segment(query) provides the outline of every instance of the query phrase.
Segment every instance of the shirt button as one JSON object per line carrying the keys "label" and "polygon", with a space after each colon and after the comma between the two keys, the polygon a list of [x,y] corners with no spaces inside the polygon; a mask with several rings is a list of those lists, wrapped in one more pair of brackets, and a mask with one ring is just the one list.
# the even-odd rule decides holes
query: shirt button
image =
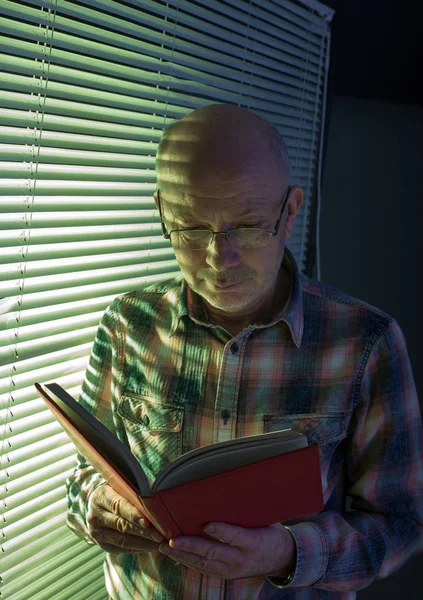
{"label": "shirt button", "polygon": [[225,425],[228,419],[229,419],[231,415],[229,411],[228,410],[224,410],[221,412],[221,416],[224,421],[224,423]]}
{"label": "shirt button", "polygon": [[239,348],[237,343],[236,342],[231,345],[231,350],[232,354],[236,354],[234,353],[238,352]]}
{"label": "shirt button", "polygon": [[149,415],[145,415],[143,419],[143,422],[145,426],[148,426],[150,422],[150,420],[148,416]]}

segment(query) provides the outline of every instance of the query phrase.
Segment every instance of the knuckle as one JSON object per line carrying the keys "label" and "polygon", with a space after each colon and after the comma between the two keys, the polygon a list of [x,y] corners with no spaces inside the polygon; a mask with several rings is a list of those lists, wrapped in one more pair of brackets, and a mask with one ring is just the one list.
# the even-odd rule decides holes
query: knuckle
{"label": "knuckle", "polygon": [[90,528],[89,531],[90,536],[94,538],[98,538],[100,533],[98,529]]}
{"label": "knuckle", "polygon": [[118,514],[120,513],[120,509],[121,501],[119,496],[113,496],[111,500],[111,507],[114,514]]}
{"label": "knuckle", "polygon": [[212,546],[208,548],[208,549],[206,552],[206,557],[209,559],[214,560],[219,558],[219,552],[217,547]]}
{"label": "knuckle", "polygon": [[115,524],[116,530],[122,533],[128,533],[130,528],[130,524],[124,519],[122,517],[118,517]]}
{"label": "knuckle", "polygon": [[87,519],[87,524],[94,526],[96,523],[98,519],[98,516],[91,510],[87,512],[86,521]]}
{"label": "knuckle", "polygon": [[127,539],[123,534],[122,536],[118,536],[113,542],[113,544],[121,548],[124,548],[130,544],[127,543]]}

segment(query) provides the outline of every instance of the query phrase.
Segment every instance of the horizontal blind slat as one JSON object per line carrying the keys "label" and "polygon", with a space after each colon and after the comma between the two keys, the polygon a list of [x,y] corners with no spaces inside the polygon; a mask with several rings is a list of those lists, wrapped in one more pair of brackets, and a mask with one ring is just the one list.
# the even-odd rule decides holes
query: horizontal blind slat
{"label": "horizontal blind slat", "polygon": [[[321,35],[318,35],[310,19],[301,27],[292,22],[289,26],[269,12],[268,22],[264,22],[255,15],[249,16],[228,6],[225,13],[232,10],[241,20],[226,19],[220,14],[211,10],[207,10],[193,3],[180,2],[176,10],[170,5],[163,6],[155,2],[147,3],[151,8],[149,12],[131,9],[116,2],[92,0],[91,4],[92,8],[78,6],[76,9],[73,3],[61,0],[58,4],[55,21],[57,29],[93,39],[104,39],[105,31],[114,43],[129,47],[146,41],[156,43],[160,40],[175,47],[179,51],[196,52],[190,40],[201,46],[207,44],[210,55],[214,58],[212,50],[213,46],[218,47],[212,39],[217,37],[223,52],[228,52],[228,42],[242,49],[248,45],[248,49],[253,52],[263,52],[261,46],[268,46],[278,55],[280,42],[292,49],[292,54],[298,53],[305,49],[311,54],[311,60],[316,60]],[[117,14],[131,11],[136,23],[110,15],[111,8]],[[26,20],[39,23],[40,13],[26,13]],[[86,22],[78,22],[78,29],[73,16],[85,15]],[[142,47],[143,52],[155,51],[145,42]],[[175,28],[171,18],[176,19],[178,36],[174,36]],[[150,13],[158,10],[163,13],[157,17]],[[184,12],[178,7],[186,5],[189,13]],[[9,30],[13,28],[14,19],[10,19]],[[272,27],[277,20],[283,27]],[[260,10],[260,15],[266,14],[266,10]],[[99,27],[93,27],[90,23],[96,23]],[[24,30],[25,25],[21,24],[20,31]],[[322,28],[327,27],[321,20]],[[94,9],[95,4],[101,11]],[[47,18],[44,14],[45,23]]]}
{"label": "horizontal blind slat", "polygon": [[[34,409],[34,414],[40,411],[37,407],[44,407],[38,391],[34,385],[35,382],[44,383],[55,381],[64,387],[70,394],[75,396],[79,394],[85,374],[85,369],[72,371],[64,369],[64,374],[59,373],[43,378],[43,371],[35,375],[35,371],[31,385],[25,385],[15,391],[12,392],[12,406],[16,407],[35,401],[30,410]],[[0,396],[1,406],[2,410],[7,410],[11,405],[7,393]],[[53,366],[60,369],[60,365]]]}
{"label": "horizontal blind slat", "polygon": [[[174,57],[179,63],[172,63],[172,70],[161,58],[156,58],[145,54],[121,48],[117,50],[103,43],[84,40],[86,53],[102,57],[98,58],[90,57],[90,64],[83,63],[83,56],[78,53],[79,47],[74,37],[65,34],[55,33],[55,46],[53,65],[59,63],[61,67],[67,67],[72,69],[91,70],[95,67],[96,72],[143,81],[142,88],[147,98],[140,100],[145,108],[154,108],[153,96],[146,86],[149,78],[153,87],[154,82],[147,72],[162,71],[163,87],[172,84],[172,96],[181,97],[186,93],[199,92],[203,89],[216,94],[218,90],[225,90],[227,94],[233,93],[232,102],[243,87],[253,102],[261,102],[268,108],[269,112],[273,112],[271,103],[266,100],[266,94],[279,93],[284,95],[278,99],[283,102],[285,96],[299,97],[297,90],[299,80],[303,80],[301,98],[310,102],[313,89],[312,83],[317,84],[316,76],[310,65],[309,56],[298,62],[298,76],[294,78],[282,73],[275,62],[272,69],[247,62],[238,61],[232,57],[230,61],[231,67],[222,65],[222,55],[218,56],[219,63],[197,59],[198,45],[194,56],[180,53]],[[41,61],[46,58],[37,44],[30,42],[21,42],[0,36],[0,44],[9,53],[17,53],[24,58],[36,58]],[[181,110],[175,103],[167,108],[170,116],[177,117]],[[165,102],[165,93],[158,91],[157,100]],[[137,70],[128,65],[136,61],[139,65]],[[124,95],[121,101],[125,104],[127,100]],[[238,75],[242,70],[242,82]],[[229,94],[224,100],[231,101]],[[39,85],[45,85],[44,81],[40,80]],[[154,85],[159,83],[158,75]],[[279,101],[276,96],[273,101]],[[239,66],[237,70],[232,66]]]}
{"label": "horizontal blind slat", "polygon": [[[4,145],[12,146],[15,144],[38,145],[42,140],[42,148],[47,151],[52,148],[71,149],[96,152],[100,158],[103,153],[108,153],[112,147],[115,153],[136,159],[140,153],[141,157],[146,153],[156,153],[159,140],[134,141],[129,139],[125,139],[121,136],[112,137],[112,132],[107,132],[110,136],[103,135],[102,137],[88,134],[81,134],[50,131],[43,127],[43,131],[30,131],[22,127],[11,127],[3,125],[0,132],[1,153]],[[5,116],[3,109],[0,113],[0,123]],[[122,201],[126,201],[130,204],[130,200],[123,196]],[[138,128],[140,132],[139,137],[142,137],[142,128]],[[159,130],[154,134],[159,136]],[[147,132],[143,135],[147,137]],[[150,137],[153,137],[153,131]]]}
{"label": "horizontal blind slat", "polygon": [[[155,143],[161,135],[165,126],[169,126],[176,119],[169,116],[168,110],[164,118],[155,117],[138,113],[129,118],[126,110],[124,119],[130,123],[107,121],[95,120],[94,115],[92,119],[79,117],[70,117],[60,114],[45,113],[43,119],[43,130],[61,132],[65,131],[69,134],[90,135],[101,135],[106,129],[108,136],[114,136],[119,139],[125,138],[130,140],[150,137]],[[36,112],[30,113],[25,110],[19,110],[14,106],[6,109],[2,107],[2,94],[0,89],[0,124],[6,126],[22,126],[22,122],[28,127],[39,127]],[[307,121],[303,122],[290,116],[274,113],[271,120],[274,124],[284,132],[287,131],[294,141],[298,139],[298,132],[301,131],[305,136],[309,136],[313,130],[313,125]],[[13,96],[9,93],[9,104],[13,103]],[[144,184],[144,189],[151,189],[151,184]],[[151,124],[150,129],[146,128],[150,120]]]}
{"label": "horizontal blind slat", "polygon": [[320,37],[327,33],[327,24],[320,18],[314,15],[314,13],[309,11],[298,11],[298,7],[291,2],[285,2],[281,0],[277,3],[267,0],[261,0],[259,5],[260,11],[256,10],[249,1],[238,0],[236,4],[236,14],[233,10],[233,2],[225,0],[221,1],[213,0],[196,0],[199,4],[205,6],[214,11],[229,17],[233,15],[235,18],[242,19],[244,23],[251,23],[251,13],[255,19],[259,19],[262,30],[266,30],[266,24],[279,25],[280,29],[285,29],[289,32],[295,33],[297,37],[307,40],[310,33],[315,34]]}
{"label": "horizontal blind slat", "polygon": [[[32,212],[31,217],[31,227],[38,228],[47,228],[54,224],[59,227],[64,227],[68,223],[70,227],[75,227],[93,225],[107,225],[109,228],[114,225],[127,224],[134,224],[134,225],[155,223],[160,225],[160,219],[158,211],[150,209],[151,210],[129,210],[125,211],[121,210],[112,210],[90,211],[86,210],[72,211],[63,211],[55,212],[51,211],[39,212]],[[2,226],[5,230],[9,229],[16,229],[19,225],[24,226],[28,219],[27,211],[20,213],[4,213],[2,216]]]}
{"label": "horizontal blind slat", "polygon": [[26,554],[31,557],[26,565],[23,558],[21,563],[10,569],[3,565],[2,566],[3,589],[6,590],[10,598],[16,593],[22,593],[25,588],[28,594],[27,598],[31,597],[45,587],[50,575],[56,571],[56,577],[61,578],[56,569],[63,569],[64,565],[69,565],[79,554],[81,561],[85,562],[92,557],[93,552],[89,546],[81,547],[83,545],[68,531],[66,537],[51,540],[51,546],[46,546],[35,552],[35,548],[31,545],[32,555]]}
{"label": "horizontal blind slat", "polygon": [[[165,104],[168,92],[163,84],[163,89],[156,88],[159,81],[152,80],[151,74],[145,68],[138,71],[137,80],[130,82],[124,79],[115,66],[115,79],[110,78],[111,65],[107,67],[107,76],[89,73],[78,67],[78,57],[74,55],[71,66],[50,65],[49,73],[48,90],[51,97],[68,99],[79,102],[87,102],[91,99],[101,105],[127,107],[129,111],[134,105],[147,110],[153,102],[160,108],[161,103]],[[315,99],[314,89],[318,81],[317,76],[307,70],[306,65],[290,69],[291,75],[284,74],[284,78],[270,79],[264,78],[266,68],[271,68],[273,77],[284,67],[284,63],[266,61],[261,78],[257,76],[251,102],[262,103],[270,108],[270,103],[295,108],[300,103],[307,106],[309,111]],[[43,92],[47,82],[40,78],[35,79],[31,59],[20,58],[19,62],[8,59],[4,65],[4,71],[8,72],[8,77],[3,86],[3,91],[25,94],[37,94]],[[232,101],[237,93],[236,80],[228,80],[223,89],[216,85],[212,88],[206,84],[202,77],[199,81],[173,76],[166,80],[167,85],[172,84],[175,104],[186,104],[192,102],[191,95],[201,95],[206,93],[219,95],[225,90],[226,100]],[[217,72],[217,67],[210,63],[208,71]],[[304,79],[303,85],[299,85],[299,79]],[[235,66],[232,59],[228,65]],[[78,87],[78,79],[80,84],[85,87]]]}
{"label": "horizontal blind slat", "polygon": [[[136,143],[116,137],[106,137],[100,138],[95,136],[74,134],[70,136],[43,129],[42,138],[42,148],[39,155],[40,161],[48,158],[47,163],[56,158],[55,150],[68,160],[77,161],[82,153],[88,164],[88,158],[92,164],[112,164],[117,158],[122,161],[124,156],[128,161],[133,161],[136,167],[142,168],[147,166],[144,161],[144,155],[157,151],[158,143]],[[0,130],[0,157],[10,158],[12,150],[16,158],[35,152],[36,146],[38,155],[38,145],[41,141],[39,136],[32,134],[24,128],[3,126]],[[294,153],[301,158],[308,164],[309,156],[308,149],[302,147],[296,148],[295,143],[298,136],[298,129],[284,127],[284,139],[290,154]],[[6,200],[10,206],[22,205],[24,197],[12,197],[4,198],[5,206],[0,206],[0,212],[8,212]],[[122,209],[134,207],[136,199],[131,199],[125,196],[121,197]],[[313,144],[313,131],[310,127],[309,131],[303,129],[302,138]],[[109,152],[111,147],[122,152],[118,154]],[[46,202],[48,198],[38,197]],[[3,116],[0,112],[0,124]],[[144,203],[147,199],[140,198]],[[38,205],[33,208],[38,211]],[[83,199],[77,198],[82,203]],[[91,202],[95,204],[95,198]]]}
{"label": "horizontal blind slat", "polygon": [[[39,165],[42,164],[53,169],[54,165],[69,165],[73,167],[80,165],[94,167],[111,167],[119,179],[124,179],[126,174],[133,169],[145,169],[154,167],[155,159],[146,153],[153,153],[153,148],[144,148],[145,154],[141,150],[137,155],[103,151],[99,152],[55,147],[50,148],[43,145],[37,150],[36,159]],[[0,157],[2,168],[0,172],[10,177],[9,173],[18,173],[19,162],[30,161],[34,158],[34,146],[15,144],[0,144]],[[118,168],[119,164],[123,164],[126,168]]]}
{"label": "horizontal blind slat", "polygon": [[[91,298],[75,302],[69,302],[56,305],[51,305],[49,311],[49,320],[53,320],[81,315],[98,311],[104,311],[108,304],[112,302],[115,296],[109,295],[98,298]],[[20,327],[38,324],[45,322],[45,311],[44,307],[28,309],[23,306],[20,311],[14,312],[5,308],[4,314],[2,314],[2,305],[0,300],[0,330],[11,328],[16,325],[16,319],[19,319]],[[14,301],[13,296],[6,299],[9,300]],[[10,303],[7,308],[11,307]]]}
{"label": "horizontal blind slat", "polygon": [[[77,592],[78,594],[78,600],[104,600],[109,596],[105,587],[103,563],[104,565],[104,558],[102,558],[102,563],[97,565],[95,569],[92,573],[90,579],[93,579],[92,583],[84,582],[79,582],[74,586],[79,588]],[[59,595],[57,593],[53,600],[68,600],[68,587]]]}
{"label": "horizontal blind slat", "polygon": [[[34,398],[19,402],[18,393],[13,392],[15,401],[7,407],[5,402],[0,412],[3,423],[8,421],[11,431],[4,433],[7,437],[15,434],[16,430],[19,434],[19,422],[24,419],[33,418],[41,413],[45,413],[46,418],[50,414],[44,401],[40,396],[34,385],[32,389],[32,394]],[[69,374],[65,368],[62,375],[58,374],[52,377],[47,376],[45,380],[46,383],[53,381],[63,381],[66,376],[66,390],[77,398],[79,397],[79,393],[77,381],[83,381],[86,369],[82,368],[78,371]],[[34,383],[40,378],[35,375],[34,376]],[[89,358],[87,355],[83,362],[87,363]],[[20,389],[28,389],[27,385],[25,387]],[[73,392],[69,391],[71,385]],[[60,364],[55,366],[60,369]],[[77,365],[81,367],[81,364]]]}
{"label": "horizontal blind slat", "polygon": [[[107,267],[103,266],[102,268],[80,271],[73,271],[73,277],[71,281],[58,280],[59,276],[69,271],[63,270],[53,275],[41,275],[35,274],[31,277],[25,278],[25,287],[26,293],[35,293],[50,290],[56,290],[60,285],[60,289],[75,287],[82,284],[99,283],[104,283],[122,279],[137,278],[143,274],[151,273],[149,274],[161,273],[176,268],[177,263],[174,253],[168,260],[152,260],[150,264],[125,264],[118,267]],[[16,279],[7,279],[2,282],[2,292],[5,296],[19,293],[19,289],[22,276]],[[156,252],[161,254],[167,250],[151,251],[152,255]],[[161,255],[156,258],[162,258]],[[29,267],[29,273],[32,271]]]}
{"label": "horizontal blind slat", "polygon": [[[76,227],[49,227],[46,231],[34,229],[27,237],[27,239],[23,239],[23,228],[19,229],[5,230],[3,234],[2,243],[3,247],[14,246],[20,241],[26,245],[51,243],[76,242],[82,242],[90,239],[97,240],[112,240],[129,237],[135,237],[148,239],[156,237],[158,239],[164,239],[161,231],[161,227],[159,223],[146,224],[140,223],[128,224],[118,225],[114,228],[111,226],[99,225],[94,227],[81,229]],[[170,247],[170,241],[167,242]]]}
{"label": "horizontal blind slat", "polygon": [[[39,170],[42,165],[42,178],[57,178],[58,173],[73,178],[78,175],[81,179],[85,179],[85,167],[89,168],[88,175],[95,174],[99,180],[104,180],[106,175],[104,167],[108,167],[107,178],[119,181],[139,180],[139,173],[154,166],[155,159],[140,152],[137,156],[130,154],[119,154],[108,152],[93,152],[55,147],[38,149],[37,145],[0,144],[1,176],[11,178],[19,175],[27,176],[29,167],[20,165],[20,161],[29,161],[36,160]],[[307,168],[310,162],[303,153],[302,158],[302,166]],[[123,164],[128,168],[116,168],[119,163]],[[149,148],[145,151],[152,152]],[[64,169],[65,164],[68,170]],[[78,170],[78,165],[82,166]],[[298,153],[298,157],[302,155]]]}
{"label": "horizontal blind slat", "polygon": [[[15,367],[14,372],[17,378],[13,380],[14,385],[10,386],[7,382],[1,383],[0,406],[0,410],[7,410],[11,404],[16,407],[18,404],[25,403],[34,398],[39,398],[38,393],[34,387],[32,387],[34,382],[44,383],[53,380],[61,379],[66,376],[66,384],[78,382],[79,378],[83,379],[86,368],[88,364],[89,356],[94,339],[94,334],[92,340],[82,345],[73,347],[68,345],[63,352],[67,351],[69,357],[67,361],[60,362],[52,362],[51,356],[55,357],[58,353],[48,352],[43,355],[46,359],[51,359],[47,367],[44,362],[34,361],[32,370],[25,369],[24,360],[21,367],[21,362],[17,360],[11,364]],[[86,354],[76,351],[83,346],[89,350]],[[12,393],[9,396],[9,387]]]}
{"label": "horizontal blind slat", "polygon": [[[9,494],[7,498],[8,517],[7,522],[9,524],[16,522],[21,518],[29,515],[33,510],[38,498],[43,502],[43,498],[48,498],[47,502],[54,497],[66,497],[65,482],[71,470],[68,472],[62,472],[39,483],[32,483],[28,482],[28,488],[15,494]],[[28,505],[28,498],[31,499]]]}
{"label": "horizontal blind slat", "polygon": [[[49,597],[53,600],[69,600],[69,588],[78,599],[81,598],[80,593],[84,591],[87,586],[87,582],[91,582],[95,576],[101,581],[103,578],[102,565],[104,561],[104,553],[97,553],[90,560],[85,560],[85,555],[81,557],[77,555],[77,557],[65,564],[67,569],[63,569],[58,573],[53,573],[45,578],[44,584],[50,583],[47,587],[43,586],[41,591],[32,596],[31,594],[31,600],[44,600]],[[21,593],[15,594],[11,600],[27,600],[30,590],[24,589]],[[90,552],[89,556],[94,554],[90,548],[84,552]],[[63,572],[67,574],[63,578]]]}
{"label": "horizontal blind slat", "polygon": [[[180,269],[153,275],[146,275],[142,277],[96,284],[87,286],[87,285],[70,288],[52,290],[34,293],[25,293],[24,298],[25,308],[37,308],[43,306],[47,309],[51,305],[56,305],[62,301],[67,302],[78,301],[93,298],[102,297],[109,294],[118,295],[132,291],[140,290],[147,286],[161,282],[172,278],[181,276]],[[13,308],[18,309],[17,299],[19,298],[14,294],[10,294],[17,301]]]}
{"label": "horizontal blind slat", "polygon": [[[50,533],[42,534],[31,542],[19,549],[19,559],[17,560],[16,552],[11,552],[9,546],[7,554],[3,552],[2,561],[2,574],[12,569],[16,565],[25,564],[26,561],[29,561],[38,554],[44,551],[48,560],[51,551],[54,553],[55,544],[61,547],[66,547],[81,546],[81,540],[76,537],[67,527],[63,526],[56,527],[54,531],[48,531]],[[90,547],[86,545],[88,549]]]}
{"label": "horizontal blind slat", "polygon": [[51,413],[44,405],[44,409],[32,414],[29,418],[21,415],[14,409],[4,410],[0,410],[0,424],[3,425],[7,422],[9,426],[4,434],[4,439],[9,441],[12,448],[17,449],[23,445],[19,445],[19,439],[20,437],[22,442],[22,434],[31,432],[36,434],[38,428],[44,425],[51,424],[53,421]]}
{"label": "horizontal blind slat", "polygon": [[75,456],[75,446],[70,442],[58,447],[54,446],[38,456],[29,457],[26,461],[21,461],[17,463],[9,464],[5,464],[0,472],[0,484],[3,486],[7,486],[12,477],[15,480],[24,479],[29,475],[41,469],[48,468],[56,461]]}
{"label": "horizontal blind slat", "polygon": [[7,505],[9,505],[9,499],[16,495],[21,493],[41,483],[48,487],[50,479],[57,477],[72,471],[76,465],[76,449],[74,454],[70,455],[63,459],[57,460],[46,467],[39,469],[27,474],[23,477],[10,479],[7,485],[0,488],[0,501],[6,501]]}
{"label": "horizontal blind slat", "polygon": [[[58,274],[71,274],[78,278],[78,273],[88,272],[94,270],[110,269],[121,268],[123,277],[136,272],[133,267],[140,267],[146,263],[152,263],[175,260],[173,249],[169,248],[164,249],[150,249],[144,251],[94,255],[91,250],[85,257],[74,257],[50,259],[28,262],[25,267],[25,276],[28,280],[40,276],[47,276],[48,273],[52,277]],[[22,278],[22,262],[18,264],[10,264],[0,265],[0,281],[4,282],[8,282],[13,286],[13,282]]]}
{"label": "horizontal blind slat", "polygon": [[[26,516],[22,516],[21,508],[6,512],[6,524],[3,530],[4,534],[6,540],[10,541],[17,537],[24,535],[49,520],[53,518],[66,513],[67,509],[66,499],[61,492],[56,490],[47,494],[42,498],[40,498],[38,503],[29,500],[28,505],[32,506],[32,510],[30,514],[27,507]],[[19,519],[19,512],[21,515]]]}
{"label": "horizontal blind slat", "polygon": [[[40,340],[33,340],[22,343],[19,343],[18,350],[20,360],[28,359],[44,353],[49,353],[64,349],[71,345],[78,345],[88,343],[93,340],[98,326],[99,325],[88,327],[72,332],[48,336]],[[2,363],[8,360],[12,354],[11,350],[13,346],[0,348],[0,360]],[[29,378],[26,373],[13,375],[13,379],[16,384],[15,390],[20,384],[20,380],[26,386]],[[17,362],[16,359],[12,362]]]}
{"label": "horizontal blind slat", "polygon": [[[153,202],[152,198],[138,197],[140,198],[133,198],[124,196],[118,197],[95,197],[83,198],[76,196],[44,196],[36,195],[36,199],[31,206],[31,211],[34,213],[47,211],[50,212],[54,209],[55,213],[65,211],[71,211],[76,209],[84,211],[115,210],[132,212],[134,215],[140,211],[145,211],[149,210],[150,214],[157,210],[152,206]],[[0,208],[0,213],[19,212],[26,212],[28,209],[28,201],[26,196],[3,196]]]}
{"label": "horizontal blind slat", "polygon": [[74,449],[74,445],[70,442],[68,437],[61,431],[55,435],[49,437],[48,439],[33,443],[30,448],[26,447],[20,449],[7,451],[7,455],[11,463],[15,465],[31,460],[36,452],[37,461],[41,459],[41,455],[48,452],[53,449],[57,450],[62,447],[67,445]]}
{"label": "horizontal blind slat", "polygon": [[[92,240],[85,242],[71,242],[64,244],[57,242],[53,244],[37,244],[29,245],[25,258],[27,265],[40,261],[51,260],[58,260],[64,258],[74,259],[86,256],[87,252],[98,257],[98,261],[103,256],[107,254],[112,255],[111,251],[114,250],[115,260],[119,260],[118,255],[122,255],[125,253],[132,253],[136,251],[144,253],[148,250],[157,250],[165,248],[166,252],[172,251],[169,241],[158,237],[143,237],[138,238],[131,238],[112,240],[108,239],[104,240]],[[2,248],[0,265],[14,265],[22,263],[22,246],[8,246]],[[0,306],[0,315],[2,314],[1,304]]]}
{"label": "horizontal blind slat", "polygon": [[[55,419],[50,421],[47,425],[41,425],[36,429],[34,429],[22,434],[13,435],[11,438],[12,447],[8,453],[10,457],[19,456],[19,460],[27,460],[31,455],[31,448],[44,443],[49,444],[51,439],[51,444],[57,443],[59,440],[61,444],[68,443],[69,439],[63,431],[63,429],[58,421]],[[60,440],[57,436],[61,436]]]}
{"label": "horizontal blind slat", "polygon": [[[169,107],[164,101],[162,107],[155,102],[131,97],[125,101],[119,101],[117,94],[92,103],[75,100],[71,98],[63,99],[52,96],[47,98],[45,104],[45,111],[46,127],[49,128],[47,115],[53,115],[78,119],[101,119],[108,127],[109,123],[143,125],[151,122],[152,126],[156,124],[150,113],[159,110],[163,113],[167,113],[168,119],[167,124],[183,116],[187,110],[179,110],[176,103],[178,99],[173,91],[170,96],[172,103]],[[310,129],[313,127],[314,103],[305,101],[287,102],[279,104],[284,97],[283,90],[274,90],[279,97],[271,102],[258,98],[255,102],[251,100],[248,106],[254,111],[259,112],[270,121],[274,121],[277,127],[283,122],[292,127],[301,122]],[[5,108],[37,111],[39,101],[37,96],[15,91],[0,90],[0,107]],[[239,97],[240,89],[240,83],[235,81],[231,84],[226,82],[225,86],[234,88],[232,98],[228,92],[225,96],[217,87],[214,98],[209,85],[207,89],[207,95],[214,99],[220,98],[222,102],[235,103]],[[283,109],[284,117],[280,117],[280,123],[276,112],[278,108]],[[270,97],[268,89],[263,89],[262,95],[266,98]],[[160,127],[163,127],[163,118],[160,118]],[[127,105],[126,110],[119,107]],[[209,104],[203,100],[202,105]]]}
{"label": "horizontal blind slat", "polygon": [[22,535],[14,537],[13,539],[6,539],[2,544],[4,551],[3,555],[10,560],[9,564],[18,563],[20,558],[27,548],[31,546],[38,547],[37,544],[44,543],[44,540],[49,540],[52,536],[57,535],[59,540],[64,538],[65,533],[67,537],[66,523],[65,525],[66,514],[59,514],[45,521],[45,523],[37,526]]}

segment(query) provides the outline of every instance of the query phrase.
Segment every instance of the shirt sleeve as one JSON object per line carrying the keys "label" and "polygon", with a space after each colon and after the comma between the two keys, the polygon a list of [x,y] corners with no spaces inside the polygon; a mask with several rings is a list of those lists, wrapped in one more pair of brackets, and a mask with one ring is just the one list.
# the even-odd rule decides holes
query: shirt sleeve
{"label": "shirt sleeve", "polygon": [[[103,423],[112,433],[116,434],[112,411],[112,382],[113,356],[117,353],[116,338],[111,308],[110,305],[103,315],[97,330],[82,385],[79,403],[95,417]],[[95,489],[106,482],[103,478],[85,459],[78,451],[76,457],[76,466],[66,480],[67,506],[67,513],[66,524],[73,533],[91,545],[95,544],[94,539],[89,535],[86,519],[89,496]]]}
{"label": "shirt sleeve", "polygon": [[308,521],[288,526],[297,544],[297,563],[293,579],[287,587],[307,586],[335,592],[354,591],[367,587],[375,580],[385,578],[400,568],[410,557],[423,550],[423,432],[420,408],[411,366],[403,333],[396,321],[392,320],[376,339],[368,354],[358,391],[358,401],[351,419],[344,464],[345,474],[345,494],[351,498],[351,507],[349,512],[334,510],[323,511]]}

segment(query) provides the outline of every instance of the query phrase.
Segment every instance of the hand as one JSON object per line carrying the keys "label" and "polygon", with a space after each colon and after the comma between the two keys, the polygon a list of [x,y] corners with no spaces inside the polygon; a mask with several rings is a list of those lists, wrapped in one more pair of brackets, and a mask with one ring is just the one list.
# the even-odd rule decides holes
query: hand
{"label": "hand", "polygon": [[[204,574],[217,576],[226,579],[242,578],[263,575],[277,575],[282,576],[286,569],[286,574],[292,569],[296,561],[296,545],[292,534],[280,523],[275,524],[268,527],[251,529],[222,523],[213,523],[216,529],[215,533],[211,534],[217,541],[201,536],[181,536],[177,538],[172,538],[169,542],[175,541],[175,548],[171,547],[166,543],[160,544],[159,551],[169,556],[177,562]],[[184,544],[179,547],[178,542]]]}
{"label": "hand", "polygon": [[[110,553],[131,553],[158,552],[160,543],[164,538],[134,506],[117,492],[108,484],[104,484],[95,489],[89,497],[88,502],[87,522],[89,534],[102,549]],[[141,527],[140,518],[144,518],[145,528]],[[155,541],[153,537],[155,534],[159,536]]]}

